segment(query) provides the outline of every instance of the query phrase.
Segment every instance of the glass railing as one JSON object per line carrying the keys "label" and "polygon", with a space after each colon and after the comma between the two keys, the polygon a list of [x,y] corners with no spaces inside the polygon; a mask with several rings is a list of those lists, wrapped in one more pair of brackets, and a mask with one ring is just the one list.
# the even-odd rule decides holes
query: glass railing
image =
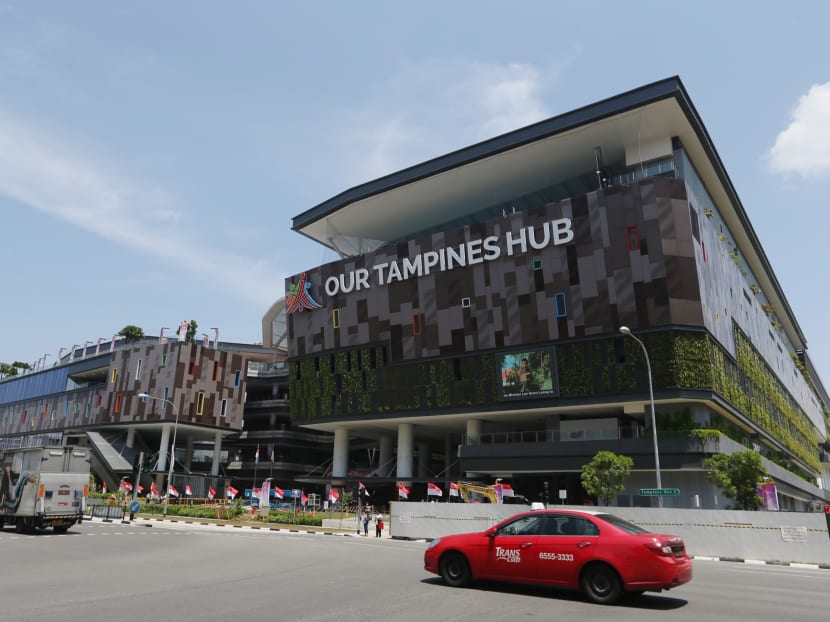
{"label": "glass railing", "polygon": [[482,434],[477,437],[464,436],[464,445],[516,444],[527,443],[569,442],[632,439],[642,438],[643,433],[641,428],[630,428],[602,429],[579,429],[564,431],[540,430],[505,432],[498,432]]}
{"label": "glass railing", "polygon": [[258,377],[278,375],[286,373],[288,368],[288,364],[285,360],[280,362],[271,363],[249,362],[247,368],[247,377]]}

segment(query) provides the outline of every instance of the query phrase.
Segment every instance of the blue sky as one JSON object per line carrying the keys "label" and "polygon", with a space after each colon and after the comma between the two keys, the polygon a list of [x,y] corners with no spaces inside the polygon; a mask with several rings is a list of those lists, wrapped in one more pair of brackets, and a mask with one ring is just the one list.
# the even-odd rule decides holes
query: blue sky
{"label": "blue sky", "polygon": [[126,324],[137,324],[149,334],[194,318],[203,334],[218,326],[221,340],[260,341],[262,315],[283,292],[285,277],[336,257],[289,229],[292,217],[354,185],[481,140],[672,75],[680,75],[706,125],[805,334],[824,381],[830,385],[830,333],[827,329],[830,197],[830,3],[793,1],[784,5],[711,2],[421,2],[282,3],[276,2],[0,2],[0,258],[3,273],[0,312],[0,361],[54,362],[58,349],[109,338]]}

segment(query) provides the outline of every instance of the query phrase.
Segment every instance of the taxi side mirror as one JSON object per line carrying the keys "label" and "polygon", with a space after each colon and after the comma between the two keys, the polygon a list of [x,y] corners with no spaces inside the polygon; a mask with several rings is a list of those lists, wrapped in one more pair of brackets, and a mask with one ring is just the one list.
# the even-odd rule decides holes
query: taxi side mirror
{"label": "taxi side mirror", "polygon": [[494,538],[496,534],[496,527],[492,527],[487,530],[486,529],[485,535],[490,538]]}

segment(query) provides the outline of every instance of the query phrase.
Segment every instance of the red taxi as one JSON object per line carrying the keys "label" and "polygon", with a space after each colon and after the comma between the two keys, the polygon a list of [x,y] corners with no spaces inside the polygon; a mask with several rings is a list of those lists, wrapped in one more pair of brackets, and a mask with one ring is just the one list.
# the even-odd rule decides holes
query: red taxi
{"label": "red taxi", "polygon": [[446,584],[455,587],[465,586],[474,580],[493,580],[547,585],[581,590],[595,603],[609,604],[619,601],[623,595],[671,589],[690,581],[692,577],[692,563],[681,537],[652,533],[615,515],[599,511],[542,510],[522,513],[505,520],[483,532],[445,536],[432,541],[424,556],[425,570],[440,575]]}

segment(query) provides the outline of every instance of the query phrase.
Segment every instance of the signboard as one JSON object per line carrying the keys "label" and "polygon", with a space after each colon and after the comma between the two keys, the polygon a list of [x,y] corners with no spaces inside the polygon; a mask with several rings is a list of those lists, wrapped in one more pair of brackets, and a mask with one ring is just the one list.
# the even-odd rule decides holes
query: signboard
{"label": "signboard", "polygon": [[680,490],[676,488],[653,488],[649,489],[640,489],[640,496],[676,496],[680,494]]}
{"label": "signboard", "polygon": [[808,534],[807,527],[787,526],[780,526],[782,540],[786,542],[808,542]]}

